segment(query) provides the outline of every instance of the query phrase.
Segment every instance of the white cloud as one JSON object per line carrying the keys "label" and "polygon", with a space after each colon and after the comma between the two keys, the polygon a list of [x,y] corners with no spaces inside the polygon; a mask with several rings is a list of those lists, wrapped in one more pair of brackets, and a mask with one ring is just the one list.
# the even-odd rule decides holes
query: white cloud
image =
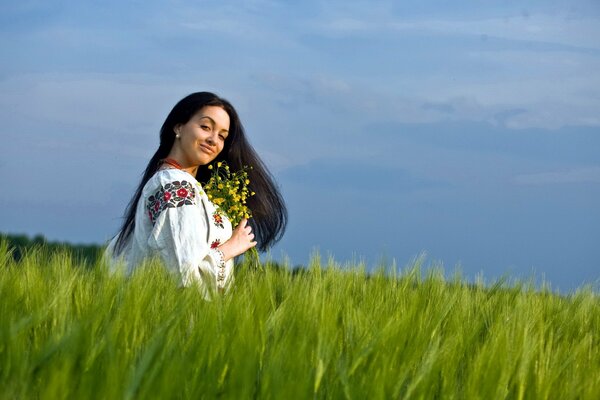
{"label": "white cloud", "polygon": [[485,39],[490,37],[522,41],[530,41],[556,44],[600,50],[600,44],[597,39],[600,34],[600,19],[594,16],[580,16],[574,19],[566,13],[560,14],[541,14],[509,15],[493,17],[465,18],[454,18],[398,17],[384,10],[378,12],[371,9],[359,14],[355,12],[351,15],[333,12],[306,25],[316,33],[327,35],[354,35],[371,34],[377,32],[384,33],[401,32],[430,33],[444,35],[473,35]]}
{"label": "white cloud", "polygon": [[31,74],[15,76],[0,82],[0,105],[4,109],[11,108],[11,115],[6,115],[7,119],[30,118],[46,122],[56,122],[73,124],[86,127],[102,128],[108,131],[136,129],[135,125],[143,124],[154,125],[164,116],[157,114],[168,100],[172,101],[177,99],[176,94],[186,93],[183,86],[163,81],[149,75],[137,74]]}
{"label": "white cloud", "polygon": [[514,129],[539,128],[548,129],[558,129],[567,125],[582,126],[600,126],[600,99],[589,91],[589,84],[595,79],[577,77],[561,82],[549,82],[539,79],[504,82],[457,83],[452,83],[443,88],[443,82],[427,81],[420,89],[410,90],[408,94],[401,94],[392,83],[386,88],[363,84],[353,80],[325,75],[297,78],[270,73],[257,76],[257,81],[275,93],[271,99],[293,107],[316,105],[325,107],[331,115],[338,114],[350,119],[359,115],[368,119],[409,123],[427,123],[449,121],[467,121],[486,122]]}
{"label": "white cloud", "polygon": [[414,30],[453,34],[486,35],[492,37],[524,41],[532,41],[559,44],[571,46],[600,49],[599,43],[596,39],[600,31],[598,18],[572,19],[566,18],[566,16],[537,14],[537,15],[511,17],[491,18],[476,20],[426,20],[407,22],[391,22],[389,28],[399,30]]}
{"label": "white cloud", "polygon": [[[374,38],[373,33],[390,38],[396,33],[403,32],[427,35],[434,34],[453,41],[456,51],[449,56],[450,70],[442,73],[416,71],[413,75],[399,74],[393,76],[373,77],[370,88],[395,98],[393,91],[408,93],[412,102],[425,104],[428,112],[403,105],[397,115],[409,115],[409,119],[416,121],[458,117],[470,120],[496,122],[496,116],[508,110],[521,109],[520,113],[507,116],[502,121],[507,127],[515,129],[531,128],[558,129],[567,125],[600,126],[600,100],[595,89],[600,86],[600,18],[580,15],[576,18],[568,12],[553,14],[520,13],[515,16],[472,19],[407,17],[399,18],[390,12],[369,10],[362,15],[332,12],[308,27],[317,33],[324,35]],[[460,36],[473,36],[483,41],[494,38],[496,44],[489,46],[475,46],[476,51]],[[464,74],[460,69],[461,63],[466,66]],[[447,110],[446,115],[434,111]],[[434,45],[431,52],[438,51]],[[434,38],[423,39],[435,42]],[[508,40],[501,43],[497,39]]]}
{"label": "white cloud", "polygon": [[538,173],[518,175],[514,178],[514,182],[520,185],[546,185],[559,184],[582,183],[600,183],[600,167],[596,166],[591,167],[587,167],[572,169],[564,171],[559,171]]}

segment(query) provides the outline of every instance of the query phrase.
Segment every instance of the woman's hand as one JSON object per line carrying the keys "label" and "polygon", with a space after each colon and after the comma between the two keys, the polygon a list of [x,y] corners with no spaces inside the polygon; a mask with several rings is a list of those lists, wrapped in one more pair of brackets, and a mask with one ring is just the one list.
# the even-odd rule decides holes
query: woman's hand
{"label": "woman's hand", "polygon": [[218,249],[223,252],[223,254],[225,261],[242,254],[252,247],[256,246],[257,242],[254,239],[251,226],[247,223],[247,219],[242,219],[237,227],[233,230],[231,238],[219,246]]}

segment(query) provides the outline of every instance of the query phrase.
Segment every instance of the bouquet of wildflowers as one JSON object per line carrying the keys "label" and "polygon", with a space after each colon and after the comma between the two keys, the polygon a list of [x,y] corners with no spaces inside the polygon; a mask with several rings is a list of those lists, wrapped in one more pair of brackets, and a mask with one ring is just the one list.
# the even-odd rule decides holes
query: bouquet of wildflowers
{"label": "bouquet of wildflowers", "polygon": [[[216,167],[211,164],[207,167],[213,171],[208,182],[203,186],[208,198],[217,206],[219,211],[224,213],[231,222],[234,229],[240,222],[244,218],[248,219],[252,217],[251,211],[246,204],[249,197],[256,194],[248,189],[249,182],[247,170],[253,167],[244,166],[240,171],[232,172],[225,161],[217,162]],[[255,265],[259,265],[258,253],[256,248],[250,248],[249,254],[251,263]]]}

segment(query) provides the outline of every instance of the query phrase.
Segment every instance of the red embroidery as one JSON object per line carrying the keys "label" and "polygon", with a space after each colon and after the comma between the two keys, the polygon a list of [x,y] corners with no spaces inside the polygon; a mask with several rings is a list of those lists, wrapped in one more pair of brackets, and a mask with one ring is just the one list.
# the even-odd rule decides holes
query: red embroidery
{"label": "red embroidery", "polygon": [[215,249],[221,244],[220,239],[217,239],[213,241],[210,246],[211,249]]}
{"label": "red embroidery", "polygon": [[189,181],[182,180],[184,181],[176,181],[168,183],[160,188],[156,193],[148,198],[146,204],[150,220],[154,224],[158,216],[161,212],[167,208],[174,208],[186,205],[191,205],[195,204],[195,190]]}
{"label": "red embroidery", "polygon": [[215,211],[213,214],[213,221],[215,225],[216,226],[220,228],[224,228],[223,221],[221,214],[220,215],[219,211]]}

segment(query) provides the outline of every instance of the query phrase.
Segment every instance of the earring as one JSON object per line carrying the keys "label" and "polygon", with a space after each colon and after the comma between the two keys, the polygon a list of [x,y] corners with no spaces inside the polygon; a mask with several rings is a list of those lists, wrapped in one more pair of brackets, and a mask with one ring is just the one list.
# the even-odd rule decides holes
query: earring
{"label": "earring", "polygon": [[179,139],[180,137],[180,133],[178,132],[180,131],[176,132],[176,138]]}

